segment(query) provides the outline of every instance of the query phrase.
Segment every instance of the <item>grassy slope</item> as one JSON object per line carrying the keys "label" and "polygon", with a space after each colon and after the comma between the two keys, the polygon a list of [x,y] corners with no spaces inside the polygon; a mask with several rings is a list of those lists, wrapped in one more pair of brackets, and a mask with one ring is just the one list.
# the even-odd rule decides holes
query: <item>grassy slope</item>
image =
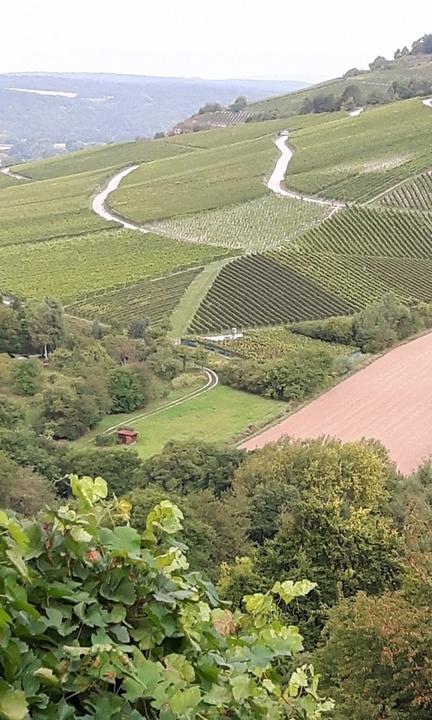
{"label": "grassy slope", "polygon": [[166,443],[171,440],[199,440],[218,443],[228,443],[247,430],[250,425],[261,426],[272,421],[282,414],[287,405],[283,403],[241,392],[219,385],[215,389],[181,405],[172,408],[150,419],[135,422],[134,427],[139,433],[137,448],[141,457],[149,457],[161,451]]}
{"label": "grassy slope", "polygon": [[30,162],[15,166],[16,171],[31,179],[42,180],[97,170],[112,169],[135,163],[150,162],[165,157],[173,156],[192,150],[163,140],[140,140],[140,141],[108,145],[83,151],[57,156],[49,159]]}
{"label": "grassy slope", "polygon": [[291,163],[286,181],[289,187],[302,192],[317,193],[346,200],[366,200],[393,185],[401,179],[422,171],[432,163],[432,150],[430,146],[430,135],[432,128],[432,110],[423,106],[418,98],[380,107],[366,112],[356,118],[349,117],[298,131],[294,135],[292,141],[295,153]]}
{"label": "grassy slope", "polygon": [[305,98],[317,96],[322,94],[326,95],[333,94],[338,97],[348,85],[355,84],[359,86],[365,102],[371,92],[383,98],[388,97],[388,89],[393,81],[426,80],[432,81],[432,56],[420,56],[412,57],[408,56],[393,62],[390,69],[375,71],[364,71],[361,75],[344,79],[338,78],[282,96],[274,97],[249,105],[248,109],[252,111],[270,111],[278,109],[282,113],[286,115],[294,115],[299,113]]}

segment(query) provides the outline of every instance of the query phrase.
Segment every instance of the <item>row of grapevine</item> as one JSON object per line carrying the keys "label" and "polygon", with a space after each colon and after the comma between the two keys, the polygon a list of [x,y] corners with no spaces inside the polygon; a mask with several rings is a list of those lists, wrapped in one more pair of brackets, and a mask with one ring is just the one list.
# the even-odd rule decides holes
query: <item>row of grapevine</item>
{"label": "row of grapevine", "polygon": [[220,346],[241,357],[260,361],[273,360],[285,357],[292,351],[314,349],[319,349],[329,353],[333,356],[348,355],[356,348],[317,340],[291,332],[284,325],[275,327],[248,331],[241,337],[234,339],[229,339],[219,342]]}
{"label": "row of grapevine", "polygon": [[192,325],[194,331],[215,331],[233,326],[248,327],[292,321],[296,318],[304,320],[355,311],[392,290],[401,297],[427,301],[432,301],[432,216],[424,213],[385,209],[353,208],[342,211],[301,237],[297,242],[267,253],[238,259],[223,269],[198,310]]}
{"label": "row of grapevine", "polygon": [[175,239],[192,243],[227,246],[231,248],[242,248],[247,251],[261,251],[280,246],[316,225],[328,215],[330,208],[318,204],[304,203],[294,199],[284,198],[270,194],[265,197],[230,207],[168,220],[151,225],[153,231]]}
{"label": "row of grapevine", "polygon": [[432,211],[432,174],[428,172],[413,179],[405,183],[384,196],[380,201],[380,205],[408,209],[412,209],[422,211]]}
{"label": "row of grapevine", "polygon": [[234,326],[239,328],[257,325],[268,325],[307,319],[316,319],[332,315],[347,314],[353,309],[350,303],[325,290],[305,276],[265,255],[250,255],[238,259],[224,267],[212,286],[200,307],[191,325],[192,332],[198,333],[223,330]]}
{"label": "row of grapevine", "polygon": [[195,268],[155,280],[149,280],[123,288],[105,292],[72,304],[67,307],[68,314],[95,319],[125,327],[134,319],[147,318],[151,324],[156,324],[162,320],[169,317],[187,288],[195,277],[201,272],[202,268]]}
{"label": "row of grapevine", "polygon": [[338,212],[332,219],[307,233],[298,242],[297,247],[307,251],[354,255],[431,258],[432,254],[432,215],[416,212],[404,212],[388,209],[374,209],[357,207]]}

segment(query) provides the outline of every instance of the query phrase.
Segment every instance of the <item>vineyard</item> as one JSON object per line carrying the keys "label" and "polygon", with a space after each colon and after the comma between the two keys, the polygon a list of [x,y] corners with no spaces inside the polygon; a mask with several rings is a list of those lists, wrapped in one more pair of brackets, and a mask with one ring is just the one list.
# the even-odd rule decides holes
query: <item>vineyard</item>
{"label": "vineyard", "polygon": [[157,324],[164,319],[168,319],[185,291],[192,281],[203,268],[193,268],[167,277],[154,280],[149,280],[136,284],[93,295],[70,305],[66,309],[69,314],[91,319],[95,319],[125,327],[133,320],[147,318],[151,324]]}
{"label": "vineyard", "polygon": [[261,198],[231,207],[164,221],[151,225],[154,231],[172,238],[192,243],[204,243],[212,245],[221,245],[233,248],[242,248],[247,252],[262,251],[282,245],[323,220],[328,215],[329,209],[319,205],[304,203],[297,200],[269,195]]}
{"label": "vineyard", "polygon": [[198,334],[210,331],[224,331],[233,327],[242,328],[257,325],[281,324],[290,321],[319,318],[350,313],[353,308],[349,302],[330,293],[305,276],[265,255],[249,255],[233,261],[224,267],[204,299],[191,325],[191,331]]}
{"label": "vineyard", "polygon": [[363,256],[432,258],[432,216],[421,213],[399,212],[387,209],[382,210],[354,207],[340,212],[327,222],[305,234],[296,244],[297,248],[307,251]]}
{"label": "vineyard", "polygon": [[53,157],[45,160],[30,162],[15,166],[14,170],[32,179],[43,180],[67,176],[87,172],[91,172],[109,169],[108,175],[116,168],[122,167],[133,163],[143,163],[177,155],[188,151],[188,149],[163,140],[141,140],[133,142],[114,144]]}
{"label": "vineyard", "polygon": [[388,189],[401,180],[418,174],[432,165],[432,150],[429,142],[432,118],[432,112],[420,104],[418,98],[383,106],[363,114],[354,120],[348,117],[332,122],[305,128],[295,133],[292,141],[295,153],[289,168],[287,183],[289,187],[299,191],[347,201],[365,201]]}
{"label": "vineyard", "polygon": [[390,192],[380,199],[379,204],[385,207],[393,207],[410,210],[427,211],[432,212],[432,176],[429,171],[407,182]]}
{"label": "vineyard", "polygon": [[314,230],[309,231],[293,244],[266,254],[240,258],[224,268],[203,301],[193,321],[191,329],[197,332],[217,331],[234,326],[238,328],[289,322],[299,318],[304,320],[352,312],[390,291],[396,292],[402,298],[428,301],[432,300],[432,221],[430,216],[417,212],[354,208],[340,212]]}
{"label": "vineyard", "polygon": [[265,195],[267,191],[263,181],[264,176],[269,171],[277,156],[277,151],[270,136],[265,136],[251,141],[189,153],[172,158],[142,165],[124,180],[120,187],[110,198],[110,205],[119,214],[139,223],[147,222],[230,205]]}
{"label": "vineyard", "polygon": [[146,278],[168,275],[180,269],[205,264],[217,258],[226,256],[229,252],[224,248],[188,244],[150,234],[143,235],[134,231],[118,230],[106,230],[99,232],[58,240],[0,248],[0,287],[3,291],[38,299],[48,295],[57,297],[65,302],[72,302],[87,293],[118,285],[130,285]]}
{"label": "vineyard", "polygon": [[107,228],[107,223],[92,212],[89,205],[89,199],[97,186],[104,182],[106,175],[99,171],[38,182],[29,182],[23,181],[13,187],[0,190],[0,214],[1,218],[0,237],[0,246],[45,240],[56,237],[64,237],[94,230]]}
{"label": "vineyard", "polygon": [[274,360],[286,357],[290,352],[309,349],[314,350],[319,349],[336,357],[352,354],[356,348],[317,340],[290,332],[286,327],[278,326],[277,327],[248,331],[241,337],[232,340],[228,339],[218,343],[222,347],[239,356],[244,358],[261,361]]}

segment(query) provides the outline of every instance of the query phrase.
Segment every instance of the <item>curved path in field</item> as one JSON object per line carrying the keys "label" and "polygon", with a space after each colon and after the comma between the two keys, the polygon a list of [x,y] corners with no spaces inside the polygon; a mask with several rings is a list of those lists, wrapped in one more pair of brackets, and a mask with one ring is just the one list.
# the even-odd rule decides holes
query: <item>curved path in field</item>
{"label": "curved path in field", "polygon": [[285,190],[282,185],[285,179],[287,168],[293,156],[293,152],[287,144],[288,136],[284,135],[279,137],[275,140],[275,144],[281,154],[269,179],[266,186],[274,193],[278,195],[302,201],[308,203],[327,207],[331,210],[328,217],[330,217],[344,207],[344,203],[326,200],[310,196],[305,196],[295,192]]}
{"label": "curved path in field", "polygon": [[297,438],[316,438],[322,436],[334,436],[345,442],[364,438],[376,438],[386,446],[392,459],[403,473],[411,473],[423,459],[432,455],[432,332],[394,349],[345,380],[278,424],[242,444],[243,449],[253,450],[288,435]]}
{"label": "curved path in field", "polygon": [[139,167],[139,165],[132,165],[120,171],[110,178],[104,187],[92,200],[92,208],[95,213],[105,220],[119,224],[126,229],[137,230],[143,233],[148,233],[149,231],[141,225],[132,222],[112,212],[106,208],[106,202],[111,193],[115,191],[119,186],[122,180]]}
{"label": "curved path in field", "polygon": [[11,177],[18,180],[28,180],[30,179],[17,173],[12,172],[11,168],[9,167],[2,167],[4,168],[0,168],[0,172],[5,175],[9,177]]}
{"label": "curved path in field", "polygon": [[201,387],[180,398],[152,411],[138,415],[134,415],[109,428],[102,433],[104,435],[109,435],[113,433],[119,428],[129,424],[132,424],[145,419],[150,418],[163,412],[171,408],[192,400],[208,392],[213,389],[218,385],[219,381],[218,375],[213,370],[206,368],[202,368],[207,378],[207,382]]}

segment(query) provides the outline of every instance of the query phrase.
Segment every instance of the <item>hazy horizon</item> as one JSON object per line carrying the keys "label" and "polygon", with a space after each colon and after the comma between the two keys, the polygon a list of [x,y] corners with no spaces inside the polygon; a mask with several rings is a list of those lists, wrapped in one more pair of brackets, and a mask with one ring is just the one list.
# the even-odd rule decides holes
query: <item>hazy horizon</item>
{"label": "hazy horizon", "polygon": [[352,66],[365,67],[378,53],[390,57],[396,48],[410,44],[418,37],[431,30],[427,0],[412,0],[407,14],[400,0],[392,3],[390,11],[373,0],[364,0],[361,10],[352,15],[342,0],[329,0],[325,5],[315,0],[293,7],[280,0],[271,0],[264,6],[258,4],[245,7],[223,0],[210,7],[196,0],[191,0],[185,5],[169,0],[163,4],[138,0],[123,0],[120,6],[112,0],[74,0],[63,0],[61,12],[58,0],[16,0],[2,8],[3,37],[0,47],[0,73],[29,72],[82,72],[215,79],[295,80],[309,82],[339,76]]}

